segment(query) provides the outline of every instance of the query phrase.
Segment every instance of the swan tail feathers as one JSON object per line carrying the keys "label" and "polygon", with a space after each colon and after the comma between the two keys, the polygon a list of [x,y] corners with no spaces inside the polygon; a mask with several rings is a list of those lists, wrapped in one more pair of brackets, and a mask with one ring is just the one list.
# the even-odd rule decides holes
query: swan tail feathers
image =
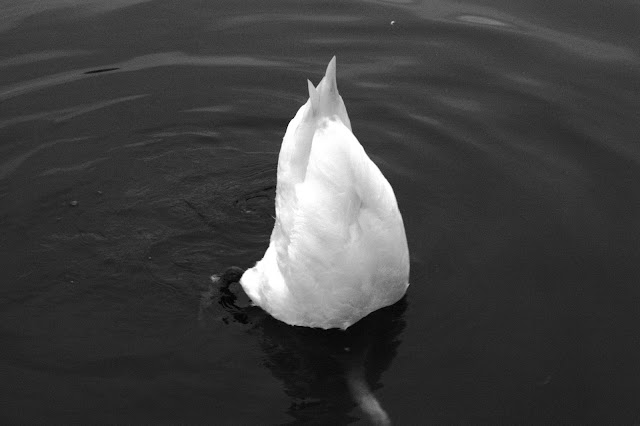
{"label": "swan tail feathers", "polygon": [[318,118],[327,117],[331,118],[336,117],[351,131],[351,124],[343,101],[338,91],[336,77],[336,57],[334,56],[329,63],[325,75],[316,88],[318,99],[318,107],[316,111]]}
{"label": "swan tail feathers", "polygon": [[309,80],[307,80],[308,85],[309,97],[311,105],[312,111],[314,112],[318,111],[319,103],[319,98],[318,93],[312,82]]}

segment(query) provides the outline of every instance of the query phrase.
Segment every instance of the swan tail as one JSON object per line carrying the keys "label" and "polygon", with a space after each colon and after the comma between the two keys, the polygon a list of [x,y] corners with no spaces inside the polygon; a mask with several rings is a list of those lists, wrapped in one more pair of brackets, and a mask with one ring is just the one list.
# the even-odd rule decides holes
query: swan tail
{"label": "swan tail", "polygon": [[312,95],[311,84],[309,86],[311,104],[316,117],[319,119],[326,117],[331,118],[336,117],[351,131],[351,124],[343,100],[338,91],[336,77],[336,57],[334,56],[329,63],[326,70],[325,75],[313,92],[316,94]]}
{"label": "swan tail", "polygon": [[319,106],[319,98],[318,93],[312,82],[309,80],[307,80],[308,86],[309,97],[312,111],[317,111]]}

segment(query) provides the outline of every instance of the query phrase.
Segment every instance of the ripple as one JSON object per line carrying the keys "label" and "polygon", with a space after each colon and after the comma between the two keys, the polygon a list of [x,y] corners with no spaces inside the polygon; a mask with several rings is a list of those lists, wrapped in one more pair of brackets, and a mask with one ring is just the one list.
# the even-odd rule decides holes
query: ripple
{"label": "ripple", "polygon": [[194,108],[188,109],[181,112],[189,113],[211,113],[230,112],[234,109],[232,105],[220,105],[218,106],[213,106]]}
{"label": "ripple", "polygon": [[287,23],[299,23],[303,22],[324,23],[322,24],[330,23],[334,24],[339,23],[347,23],[361,21],[363,17],[339,15],[325,15],[321,14],[315,15],[285,14],[265,14],[261,13],[259,14],[247,15],[229,18],[216,25],[216,28],[222,27],[222,29],[234,28],[235,27],[260,24]]}
{"label": "ripple", "polygon": [[90,15],[118,9],[149,1],[151,0],[114,0],[110,1],[98,0],[49,0],[45,1],[39,0],[23,0],[14,2],[12,6],[2,5],[2,14],[0,18],[0,32],[6,31],[19,25],[22,21],[30,16],[56,9],[70,8],[73,7],[75,13],[80,12],[85,15]]}
{"label": "ripple", "polygon": [[587,58],[593,60],[605,62],[632,62],[638,60],[638,55],[628,48],[605,42],[585,38],[568,33],[542,27],[534,27],[534,35],[543,40],[556,45],[563,49]]}
{"label": "ripple", "polygon": [[250,67],[254,68],[267,67],[286,67],[291,65],[285,62],[262,59],[256,57],[237,55],[239,56],[201,56],[191,55],[181,52],[165,52],[139,56],[119,63],[101,65],[101,66],[68,71],[23,82],[6,87],[0,89],[0,102],[42,89],[77,81],[88,78],[96,78],[104,74],[91,72],[97,69],[118,69],[108,73],[130,72],[159,67],[174,66],[199,66],[222,67]]}
{"label": "ripple", "polygon": [[96,164],[109,159],[106,157],[102,157],[95,159],[91,160],[75,165],[67,167],[58,167],[49,169],[45,171],[39,175],[40,177],[52,175],[54,174],[71,172],[82,171],[87,169]]}
{"label": "ripple", "polygon": [[200,138],[209,139],[218,139],[220,133],[216,131],[208,130],[184,131],[173,131],[168,130],[162,131],[150,135],[155,138],[169,138],[183,136],[192,136]]}
{"label": "ripple", "polygon": [[75,142],[91,139],[87,137],[79,137],[77,138],[70,138],[57,140],[45,143],[34,148],[22,154],[16,156],[0,164],[0,179],[5,179],[21,166],[27,159],[42,150],[51,147],[60,143]]}
{"label": "ripple", "polygon": [[0,68],[30,64],[56,59],[77,56],[86,56],[91,54],[94,52],[87,50],[48,50],[46,51],[34,52],[15,56],[10,58],[0,60]]}
{"label": "ripple", "polygon": [[458,20],[471,23],[492,26],[503,27],[510,26],[507,23],[494,19],[482,16],[472,15],[461,15],[457,17]]}
{"label": "ripple", "polygon": [[439,95],[434,97],[444,104],[450,107],[461,111],[472,112],[478,112],[482,111],[482,105],[477,101],[473,99],[467,98],[461,98],[450,96],[443,95]]}
{"label": "ripple", "polygon": [[147,94],[129,96],[86,104],[73,107],[56,110],[37,113],[14,117],[9,119],[0,121],[0,129],[17,124],[38,120],[47,120],[56,123],[60,123],[84,114],[108,107],[113,105],[138,99],[148,96]]}
{"label": "ripple", "polygon": [[496,8],[463,3],[435,0],[417,3],[408,1],[362,0],[366,3],[383,4],[394,4],[399,8],[428,21],[445,23],[451,25],[466,25],[470,23],[490,26],[501,31],[517,32],[524,35],[528,38],[552,44],[564,50],[591,60],[606,62],[629,62],[638,60],[638,54],[631,48],[620,45],[594,39],[549,27],[515,15]]}

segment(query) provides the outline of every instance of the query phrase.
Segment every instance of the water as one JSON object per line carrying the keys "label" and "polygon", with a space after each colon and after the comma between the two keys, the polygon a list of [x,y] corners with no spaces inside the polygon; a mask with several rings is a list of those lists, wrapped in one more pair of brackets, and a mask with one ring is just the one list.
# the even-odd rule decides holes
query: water
{"label": "water", "polygon": [[[0,418],[6,423],[366,424],[366,417],[350,398],[344,371],[358,367],[395,424],[542,424],[631,424],[640,422],[640,187],[639,2],[435,1],[270,2],[102,0],[0,1],[0,247],[4,279],[0,285]],[[233,265],[248,267],[263,256],[271,232],[277,155],[284,128],[306,98],[306,77],[317,83],[332,55],[338,56],[338,83],[358,138],[394,187],[405,222],[411,256],[411,285],[405,301],[368,319],[346,335],[290,328],[253,309],[236,310],[227,303],[238,291],[225,295],[210,285],[209,276]]]}

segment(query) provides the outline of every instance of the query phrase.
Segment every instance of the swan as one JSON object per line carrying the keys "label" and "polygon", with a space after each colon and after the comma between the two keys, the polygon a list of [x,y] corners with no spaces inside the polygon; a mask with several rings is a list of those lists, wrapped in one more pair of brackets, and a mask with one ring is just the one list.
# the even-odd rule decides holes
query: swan
{"label": "swan", "polygon": [[263,258],[241,275],[240,284],[253,303],[277,319],[291,325],[328,329],[335,328],[345,329],[375,310],[393,304],[403,297],[409,284],[409,254],[403,222],[392,187],[352,133],[350,121],[336,82],[336,60],[335,55],[329,63],[324,77],[316,87],[308,80],[309,99],[298,111],[287,127],[279,153],[275,205],[275,222],[268,247]]}

